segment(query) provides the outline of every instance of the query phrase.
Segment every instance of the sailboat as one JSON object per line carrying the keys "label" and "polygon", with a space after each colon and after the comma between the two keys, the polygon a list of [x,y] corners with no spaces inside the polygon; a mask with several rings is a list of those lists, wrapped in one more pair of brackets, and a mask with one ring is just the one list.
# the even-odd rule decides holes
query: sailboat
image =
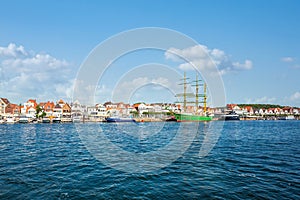
{"label": "sailboat", "polygon": [[[207,106],[206,108],[207,102],[206,87],[206,83],[202,84],[199,84],[200,80],[198,80],[198,75],[196,75],[195,85],[194,85],[196,90],[195,93],[187,93],[187,82],[186,73],[184,73],[183,83],[179,84],[182,85],[184,90],[183,93],[175,95],[177,96],[175,97],[183,97],[183,102],[177,102],[179,103],[183,103],[183,112],[177,113],[174,114],[177,121],[181,122],[188,121],[211,121],[213,117],[208,116],[207,113]],[[188,113],[186,112],[187,104],[190,103],[195,103],[196,112],[194,113]],[[198,114],[198,110],[199,98],[203,98],[203,108],[203,113],[202,115]],[[203,94],[199,94],[199,86],[203,84]],[[195,97],[195,101],[186,101],[188,100],[186,99],[191,97]]]}

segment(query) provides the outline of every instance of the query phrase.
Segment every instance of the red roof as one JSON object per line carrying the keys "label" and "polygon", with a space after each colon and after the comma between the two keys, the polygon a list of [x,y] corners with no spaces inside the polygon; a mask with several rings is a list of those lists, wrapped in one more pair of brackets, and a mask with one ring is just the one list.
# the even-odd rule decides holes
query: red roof
{"label": "red roof", "polygon": [[236,104],[227,104],[227,109],[232,110],[233,110],[234,107],[238,105]]}
{"label": "red roof", "polygon": [[37,105],[37,103],[35,99],[30,99],[26,102],[29,103],[33,103],[34,105],[34,109]]}
{"label": "red roof", "polygon": [[252,110],[253,112],[253,108],[250,106],[245,106],[244,108],[248,111],[246,112],[250,112]]}
{"label": "red roof", "polygon": [[58,104],[65,104],[65,103],[61,98],[58,102]]}
{"label": "red roof", "polygon": [[1,98],[1,99],[5,104],[9,104],[10,103],[8,99],[6,98]]}
{"label": "red roof", "polygon": [[53,111],[53,109],[55,105],[53,102],[47,101],[49,102],[45,103],[45,105],[43,107],[44,111]]}
{"label": "red roof", "polygon": [[11,114],[19,113],[20,107],[16,104],[10,104],[12,103],[8,104],[9,105],[5,108],[5,112]]}

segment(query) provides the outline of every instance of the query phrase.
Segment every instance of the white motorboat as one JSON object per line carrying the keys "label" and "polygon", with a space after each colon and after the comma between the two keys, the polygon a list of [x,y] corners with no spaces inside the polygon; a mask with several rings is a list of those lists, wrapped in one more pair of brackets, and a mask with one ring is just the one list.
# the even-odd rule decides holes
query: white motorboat
{"label": "white motorboat", "polygon": [[19,119],[19,123],[28,123],[29,122],[29,118],[26,116],[21,116]]}
{"label": "white motorboat", "polygon": [[6,119],[6,123],[9,124],[14,124],[15,122],[15,118],[13,117],[7,117]]}

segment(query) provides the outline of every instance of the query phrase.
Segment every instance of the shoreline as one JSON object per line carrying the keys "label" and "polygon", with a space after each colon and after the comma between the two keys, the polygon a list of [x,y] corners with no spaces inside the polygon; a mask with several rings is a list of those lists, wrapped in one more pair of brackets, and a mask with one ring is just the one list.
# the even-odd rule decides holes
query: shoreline
{"label": "shoreline", "polygon": [[224,120],[215,118],[210,121],[168,121],[161,119],[138,118],[135,119],[135,122],[114,122],[110,123],[106,121],[85,120],[84,121],[76,122],[69,121],[67,122],[43,122],[39,121],[39,122],[34,121],[26,122],[21,122],[17,121],[13,122],[0,122],[0,125],[5,124],[9,125],[18,124],[76,124],[95,123],[104,124],[108,123],[109,124],[113,124],[118,123],[116,124],[123,123],[155,123],[159,122],[159,123],[163,122],[168,123],[191,123],[189,122],[198,123],[203,123],[221,121],[235,122],[242,121],[299,121],[300,119],[299,117],[297,117],[293,119],[287,119],[267,118],[254,118],[241,117],[240,120]]}

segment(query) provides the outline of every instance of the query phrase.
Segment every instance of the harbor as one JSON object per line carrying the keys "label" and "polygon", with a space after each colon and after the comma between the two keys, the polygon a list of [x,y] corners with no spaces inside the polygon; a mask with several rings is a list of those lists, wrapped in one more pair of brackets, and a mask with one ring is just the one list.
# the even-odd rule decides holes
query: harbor
{"label": "harbor", "polygon": [[0,25],[0,200],[184,200],[300,200],[300,22],[300,1],[201,1],[197,0],[153,1],[149,0],[123,1],[74,1],[70,0],[56,1],[20,1],[2,0],[1,4]]}
{"label": "harbor", "polygon": [[[7,123],[7,124],[22,123],[77,123],[100,122],[116,123],[127,122],[198,122],[218,121],[259,120],[300,120],[300,108],[296,107],[266,104],[228,104],[223,107],[219,107],[215,108],[207,106],[207,85],[203,80],[199,79],[198,73],[196,73],[194,81],[188,78],[185,72],[179,84],[182,88],[182,92],[175,95],[179,101],[171,103],[152,103],[140,102],[132,104],[121,102],[110,102],[100,103],[93,105],[83,105],[77,99],[73,102],[69,103],[61,99],[55,102],[51,101],[39,102],[35,99],[30,99],[20,105],[12,103],[6,98],[0,98],[0,124]],[[194,88],[191,92],[187,92],[188,86]]]}
{"label": "harbor", "polygon": [[[268,105],[269,108],[264,108],[265,105],[251,105],[227,104],[227,107],[215,108],[208,107],[201,105],[186,105],[184,106],[180,103],[140,103],[130,104],[121,102],[117,103],[109,102],[92,106],[81,105],[78,101],[69,104],[60,99],[55,103],[50,101],[38,103],[34,99],[30,99],[22,105],[10,103],[8,99],[1,97],[0,124],[29,123],[98,123],[107,122],[107,119],[118,117],[124,120],[118,120],[115,122],[120,122],[125,121],[129,122],[134,120],[136,122],[164,122],[175,121],[179,122],[192,121],[207,121],[230,120],[300,120],[300,109],[295,107],[272,105]],[[234,113],[235,117],[230,118]],[[196,113],[201,113],[198,115],[194,114]],[[254,108],[258,106],[261,108]]]}

